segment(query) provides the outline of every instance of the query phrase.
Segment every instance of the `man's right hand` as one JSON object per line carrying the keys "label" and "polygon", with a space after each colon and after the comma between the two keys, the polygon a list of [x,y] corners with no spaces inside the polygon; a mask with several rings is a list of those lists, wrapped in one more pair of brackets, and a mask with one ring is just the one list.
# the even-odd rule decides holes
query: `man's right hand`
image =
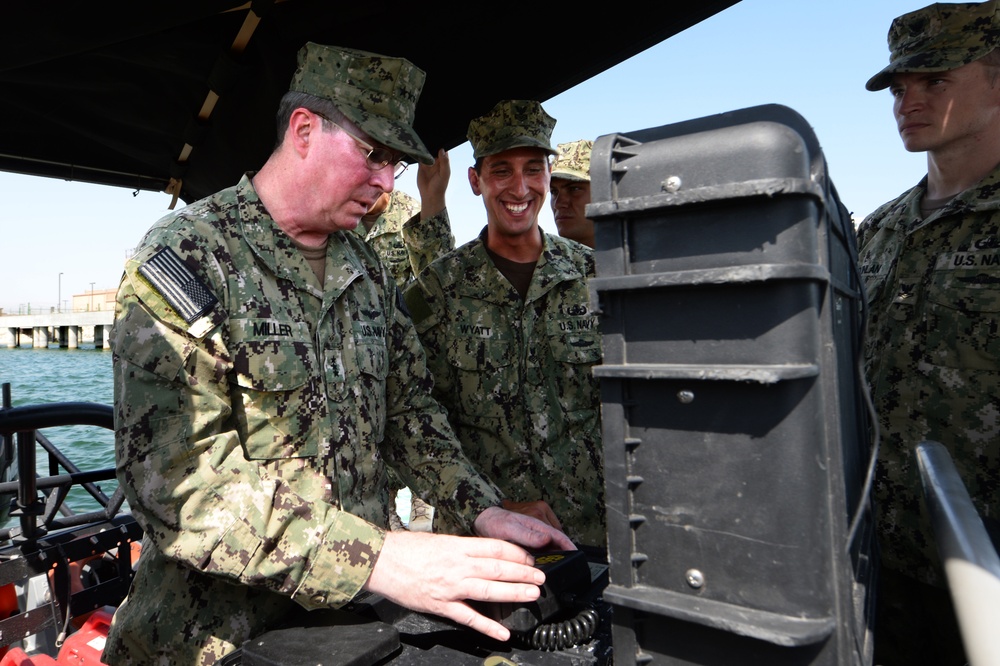
{"label": "man's right hand", "polygon": [[386,532],[384,543],[364,589],[413,610],[443,616],[495,639],[505,641],[510,638],[510,631],[501,624],[482,615],[471,607],[465,600],[514,603],[524,603],[538,600],[545,577],[543,572],[533,566],[534,560],[526,550],[514,544],[498,539],[400,531]]}
{"label": "man's right hand", "polygon": [[419,164],[416,179],[421,205],[420,219],[427,219],[441,213],[446,208],[446,191],[450,178],[450,161],[448,153],[443,149],[439,149],[434,165]]}

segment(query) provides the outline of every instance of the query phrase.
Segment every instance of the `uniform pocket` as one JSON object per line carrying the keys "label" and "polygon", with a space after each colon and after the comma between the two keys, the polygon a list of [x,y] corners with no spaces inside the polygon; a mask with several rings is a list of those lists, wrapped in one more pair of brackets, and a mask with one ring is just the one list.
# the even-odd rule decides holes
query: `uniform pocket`
{"label": "uniform pocket", "polygon": [[274,340],[237,342],[233,350],[235,382],[233,408],[239,434],[248,458],[266,460],[294,457],[312,457],[318,454],[318,438],[315,434],[320,420],[326,418],[327,411],[319,373],[311,344],[302,340],[275,341]]}
{"label": "uniform pocket", "polygon": [[930,363],[946,367],[994,370],[1000,353],[1000,274],[992,273],[957,271],[936,271],[927,290],[927,353]]}
{"label": "uniform pocket", "polygon": [[600,363],[602,358],[601,336],[597,333],[592,332],[582,333],[565,333],[557,331],[550,335],[550,344],[554,359],[559,363],[592,365]]}
{"label": "uniform pocket", "polygon": [[455,403],[461,406],[462,413],[474,417],[480,424],[483,419],[501,419],[514,403],[518,390],[518,379],[515,368],[516,348],[505,340],[484,339],[460,339],[453,342],[454,350],[449,359],[456,370]]}

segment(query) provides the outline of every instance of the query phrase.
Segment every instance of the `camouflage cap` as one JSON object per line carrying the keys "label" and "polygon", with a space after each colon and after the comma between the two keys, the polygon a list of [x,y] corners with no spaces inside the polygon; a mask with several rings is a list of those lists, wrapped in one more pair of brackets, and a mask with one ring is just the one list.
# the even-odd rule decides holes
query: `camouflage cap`
{"label": "camouflage cap", "polygon": [[590,181],[590,161],[593,144],[592,140],[578,140],[571,142],[559,144],[556,151],[556,157],[551,170],[551,177],[575,181]]}
{"label": "camouflage cap", "polygon": [[556,122],[542,107],[538,102],[527,100],[508,100],[497,103],[489,113],[472,120],[468,126],[467,136],[474,149],[474,159],[493,155],[517,147],[538,147],[550,154],[556,153],[551,147],[550,138]]}
{"label": "camouflage cap", "polygon": [[309,42],[298,51],[298,66],[288,90],[306,93],[331,100],[342,113],[374,140],[404,154],[412,160],[433,165],[433,158],[413,128],[415,107],[425,81],[425,73],[405,59],[385,56],[368,52],[318,44]]}
{"label": "camouflage cap", "polygon": [[866,89],[876,91],[888,88],[895,72],[930,72],[954,69],[981,58],[1000,44],[1000,18],[998,14],[998,0],[980,3],[936,3],[919,10],[902,15],[893,20],[888,33],[890,64],[866,82]]}

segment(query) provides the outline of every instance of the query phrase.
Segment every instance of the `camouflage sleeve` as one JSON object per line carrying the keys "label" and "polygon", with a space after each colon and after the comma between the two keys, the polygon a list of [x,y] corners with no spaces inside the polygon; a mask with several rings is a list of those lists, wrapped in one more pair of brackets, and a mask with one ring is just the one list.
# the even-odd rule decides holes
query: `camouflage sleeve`
{"label": "camouflage sleeve", "polygon": [[264,461],[247,458],[237,430],[242,406],[231,401],[230,385],[234,375],[226,322],[229,316],[209,285],[193,305],[203,310],[185,315],[140,273],[151,254],[143,249],[128,264],[118,295],[113,336],[116,464],[118,476],[132,510],[148,536],[165,556],[193,569],[241,585],[259,586],[290,597],[305,608],[339,606],[353,598],[366,581],[384,541],[384,531],[333,505],[299,495],[304,484],[330,483],[304,467],[294,487]]}
{"label": "camouflage sleeve", "polygon": [[407,220],[402,229],[403,238],[408,251],[413,276],[419,275],[422,270],[433,261],[455,247],[455,241],[446,207],[438,214],[424,220],[420,219],[419,213]]}
{"label": "camouflage sleeve", "polygon": [[400,303],[394,310],[392,329],[392,349],[396,350],[390,364],[393,370],[387,381],[387,403],[390,407],[387,419],[385,441],[393,449],[386,452],[386,460],[406,461],[404,465],[396,465],[395,469],[406,485],[440,511],[445,512],[471,533],[473,520],[486,508],[500,505],[502,496],[498,488],[490,481],[478,473],[464,454],[448,421],[446,411],[432,395],[435,382],[428,368],[425,354],[410,318]]}
{"label": "camouflage sleeve", "polygon": [[438,313],[444,301],[444,295],[438,274],[432,269],[421,273],[415,281],[408,286],[405,292],[406,303],[425,353],[427,365],[434,379],[433,395],[448,410],[454,410],[456,406],[449,403],[457,379],[454,367],[447,361],[446,348],[448,341],[442,319]]}

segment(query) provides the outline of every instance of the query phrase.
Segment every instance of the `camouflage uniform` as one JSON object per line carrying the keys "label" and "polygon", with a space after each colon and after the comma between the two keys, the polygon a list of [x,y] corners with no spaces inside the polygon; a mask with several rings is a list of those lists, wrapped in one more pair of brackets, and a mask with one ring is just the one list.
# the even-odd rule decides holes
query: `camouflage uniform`
{"label": "camouflage uniform", "polygon": [[865,360],[882,434],[876,490],[883,565],[932,584],[945,584],[929,520],[922,508],[922,488],[913,448],[925,438],[945,444],[981,515],[996,520],[1000,515],[1000,318],[1000,168],[924,220],[920,211],[924,182],[874,212],[864,222],[859,231],[860,260],[869,301]]}
{"label": "camouflage uniform", "polygon": [[[247,177],[240,184],[161,221],[149,232],[130,261],[119,293],[114,334],[117,469],[129,502],[148,535],[134,589],[117,614],[107,656],[133,656],[156,626],[157,644],[190,656],[201,650],[218,656],[283,616],[295,602],[306,608],[336,607],[350,600],[365,582],[381,546],[389,505],[386,460],[409,486],[427,491],[438,508],[472,517],[500,500],[495,491],[471,470],[457,449],[443,410],[430,398],[430,379],[410,320],[396,303],[396,285],[370,248],[349,231],[330,235],[324,286],[286,235],[268,217]],[[190,270],[206,286],[204,300],[217,299],[203,315],[186,322],[143,274],[143,266],[157,266],[166,247],[183,263],[171,270]]]}
{"label": "camouflage uniform", "polygon": [[499,491],[475,471],[461,453],[442,407],[431,398],[431,377],[410,319],[402,308],[396,283],[370,247],[350,231],[329,235],[322,284],[299,250],[268,214],[246,175],[239,184],[162,219],[146,234],[127,266],[118,294],[113,340],[117,475],[133,513],[145,531],[142,554],[128,599],[116,611],[102,660],[109,664],[210,664],[296,610],[336,608],[351,600],[366,582],[382,546],[389,508],[387,463],[413,488],[419,489],[467,529],[483,509],[500,504]]}
{"label": "camouflage uniform", "polygon": [[455,242],[448,215],[446,210],[426,220],[414,220],[420,213],[420,204],[415,198],[399,190],[394,190],[390,195],[390,201],[384,213],[377,218],[369,231],[361,224],[355,229],[375,250],[395,278],[397,284],[401,289],[412,280],[415,275],[437,257],[454,248]]}
{"label": "camouflage uniform", "polygon": [[[578,544],[605,548],[606,534],[599,385],[591,370],[602,356],[598,319],[590,304],[587,279],[594,275],[593,251],[583,245],[540,231],[544,244],[524,300],[494,264],[485,247],[486,229],[478,237],[432,263],[406,291],[406,297],[435,379],[434,393],[445,406],[467,456],[514,501],[545,500],[553,509],[567,535]],[[531,107],[498,108],[497,135],[472,137],[477,158],[524,144],[547,149],[547,138],[518,143],[519,138],[534,133],[541,122],[531,116]],[[444,517],[435,520],[435,531],[462,532]]]}
{"label": "camouflage uniform", "polygon": [[[524,301],[493,264],[486,251],[484,234],[431,264],[406,295],[435,380],[434,393],[446,408],[466,455],[514,501],[545,499],[560,519],[564,531],[575,543],[603,547],[606,541],[599,385],[590,368],[601,361],[601,344],[597,316],[590,306],[586,278],[595,275],[592,250],[552,234],[544,234],[545,246]],[[435,531],[456,532],[456,526],[435,519]]]}
{"label": "camouflage uniform", "polygon": [[[924,219],[919,206],[925,193],[926,180],[869,215],[858,230],[858,247],[869,303],[865,359],[881,430],[880,458],[875,488],[883,565],[929,584],[945,584],[928,517],[922,509],[922,486],[912,449],[926,438],[946,445],[981,515],[989,522],[1000,516],[1000,331],[1000,168]],[[1000,44],[1000,17],[996,2],[932,5],[894,19],[889,31],[890,64],[867,82],[869,91],[887,88],[896,72],[932,72],[957,68],[984,56]]]}
{"label": "camouflage uniform", "polygon": [[[925,439],[944,444],[985,525],[995,527],[1000,511],[1000,229],[1000,170],[999,166],[979,182],[925,217],[920,205],[926,194],[927,179],[866,217],[858,232],[859,260],[867,294],[868,307],[864,357],[881,439],[874,488],[877,533],[881,565],[876,596],[874,661],[885,666],[962,665],[967,659],[938,551],[925,501],[914,448]],[[934,72],[955,69],[983,57],[1000,43],[1000,24],[996,2],[972,4],[935,4],[894,19],[889,31],[890,64],[866,82],[867,90],[888,88],[895,73]]]}

